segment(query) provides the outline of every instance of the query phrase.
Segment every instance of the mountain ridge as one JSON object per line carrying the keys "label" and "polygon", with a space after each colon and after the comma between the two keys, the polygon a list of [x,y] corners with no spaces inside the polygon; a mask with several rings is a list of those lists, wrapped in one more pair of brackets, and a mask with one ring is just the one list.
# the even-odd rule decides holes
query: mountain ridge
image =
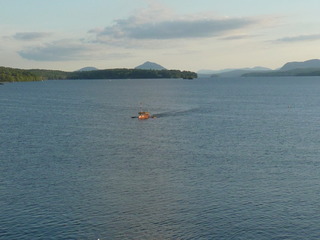
{"label": "mountain ridge", "polygon": [[318,59],[310,59],[312,60],[308,60],[301,62],[296,61],[292,62],[285,63],[284,66],[280,68],[280,71],[287,71],[296,69],[319,68],[320,68],[320,60]]}
{"label": "mountain ridge", "polygon": [[148,61],[136,67],[135,68],[135,69],[150,70],[168,70],[162,66],[158,64],[153,62]]}
{"label": "mountain ridge", "polygon": [[77,72],[92,71],[100,70],[98,68],[94,67],[84,67],[78,70],[75,71]]}
{"label": "mountain ridge", "polygon": [[235,69],[230,68],[226,69],[218,70],[200,70],[197,72],[199,77],[265,77],[288,76],[320,76],[320,59],[311,59],[304,61],[294,61],[285,63],[282,67],[274,70],[268,68],[262,67],[245,68]]}
{"label": "mountain ridge", "polygon": [[219,70],[200,70],[197,72],[199,77],[240,77],[244,74],[245,74],[253,72],[270,71],[271,69],[263,67],[257,66],[255,67],[249,68],[245,68],[233,69],[231,68]]}

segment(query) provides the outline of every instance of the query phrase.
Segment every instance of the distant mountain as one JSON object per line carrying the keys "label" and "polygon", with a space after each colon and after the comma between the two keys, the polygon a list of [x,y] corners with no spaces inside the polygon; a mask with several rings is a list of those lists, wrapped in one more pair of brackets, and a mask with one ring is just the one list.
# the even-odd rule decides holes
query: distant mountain
{"label": "distant mountain", "polygon": [[318,59],[311,59],[313,60],[309,60],[302,62],[289,62],[284,65],[280,70],[281,71],[288,71],[296,69],[307,69],[316,68],[320,68],[320,60]]}
{"label": "distant mountain", "polygon": [[255,72],[260,72],[272,70],[267,68],[261,67],[254,67],[252,68],[248,68],[238,69],[230,71],[228,71],[218,74],[218,77],[240,77],[245,74]]}
{"label": "distant mountain", "polygon": [[273,77],[304,76],[320,76],[320,60],[318,59],[311,59],[313,60],[309,60],[302,62],[289,62],[285,64],[282,68],[275,70],[268,71],[256,72],[247,73],[242,76],[247,77]]}
{"label": "distant mountain", "polygon": [[198,71],[198,76],[201,77],[240,77],[245,74],[255,72],[270,71],[271,69],[263,67],[257,67],[259,66],[251,68],[231,69],[226,69],[214,71],[215,70],[202,70]]}
{"label": "distant mountain", "polygon": [[98,70],[98,69],[94,67],[86,67],[82,68],[76,71],[77,72],[93,71]]}
{"label": "distant mountain", "polygon": [[197,73],[201,75],[210,75],[217,74],[221,73],[226,72],[237,70],[238,69],[232,69],[228,68],[228,69],[217,70],[213,70],[203,69],[198,71]]}
{"label": "distant mountain", "polygon": [[165,70],[167,69],[162,66],[156,63],[150,62],[148,61],[144,63],[143,64],[136,67],[135,68],[135,69],[150,70]]}
{"label": "distant mountain", "polygon": [[237,70],[255,71],[267,71],[271,69],[263,67],[257,66],[256,67],[250,68],[230,68],[218,70],[210,70],[202,69],[204,70],[200,70],[196,73],[203,74],[217,74],[222,73],[229,72]]}

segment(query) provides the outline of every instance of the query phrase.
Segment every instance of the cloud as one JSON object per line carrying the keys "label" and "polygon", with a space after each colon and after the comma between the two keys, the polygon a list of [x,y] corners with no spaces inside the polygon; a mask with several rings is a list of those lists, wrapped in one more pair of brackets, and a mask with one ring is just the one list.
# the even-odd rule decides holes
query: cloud
{"label": "cloud", "polygon": [[211,14],[186,15],[180,16],[176,15],[167,9],[158,5],[156,6],[149,6],[149,8],[141,10],[128,18],[116,20],[112,26],[108,26],[101,30],[93,30],[90,32],[96,34],[96,39],[98,42],[111,43],[123,40],[161,40],[184,39],[192,39],[201,38],[220,37],[227,33],[238,30],[242,30],[257,24],[260,23],[260,19],[248,18],[220,18],[216,17]]}
{"label": "cloud", "polygon": [[216,36],[224,32],[241,28],[253,23],[249,20],[245,19],[225,19],[221,20],[215,19],[204,19],[190,20],[184,19],[186,20],[177,20],[165,21],[154,23],[130,24],[126,21],[118,22],[116,26],[110,28],[106,28],[100,35],[108,35],[114,37],[112,38],[124,37],[136,39],[168,39],[191,38],[196,38],[209,37]]}
{"label": "cloud", "polygon": [[320,40],[320,34],[313,34],[311,35],[302,35],[290,37],[286,37],[275,40],[274,42],[288,42],[286,43],[291,42],[298,42],[311,41]]}
{"label": "cloud", "polygon": [[[115,20],[113,24],[101,29],[94,29],[87,32],[91,35],[87,35],[80,39],[66,39],[43,44],[42,45],[26,46],[17,53],[23,58],[36,61],[62,61],[98,59],[115,58],[128,56],[126,49],[137,49],[152,50],[164,48],[171,49],[188,45],[190,41],[178,41],[183,40],[194,39],[198,40],[204,39],[204,41],[213,37],[226,40],[245,39],[249,34],[251,27],[261,27],[264,23],[262,18],[240,18],[218,17],[211,13],[204,13],[192,15],[177,15],[170,9],[152,1],[148,8],[139,9],[126,18]],[[14,38],[20,40],[37,40],[48,36],[48,33],[30,32],[15,33]]]}
{"label": "cloud", "polygon": [[66,40],[57,41],[52,43],[48,43],[42,46],[27,48],[29,49],[19,51],[18,54],[22,57],[26,59],[38,61],[53,61],[72,60],[79,59],[79,57],[87,57],[94,49],[88,46],[78,43],[73,42]]}
{"label": "cloud", "polygon": [[81,41],[74,40],[68,39],[56,41],[39,46],[29,47],[23,50],[18,51],[18,53],[22,58],[35,61],[62,61],[85,60],[96,60],[115,59],[132,57],[132,54],[124,51],[120,51],[114,50],[109,48],[104,45],[95,44],[91,44]]}
{"label": "cloud", "polygon": [[21,32],[17,33],[12,37],[17,40],[28,41],[41,39],[47,37],[51,35],[50,33],[36,32]]}

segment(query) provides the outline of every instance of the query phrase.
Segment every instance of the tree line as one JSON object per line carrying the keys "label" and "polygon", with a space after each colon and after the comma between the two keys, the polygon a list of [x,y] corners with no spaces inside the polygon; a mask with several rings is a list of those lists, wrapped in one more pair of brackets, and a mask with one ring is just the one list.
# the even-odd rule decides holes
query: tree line
{"label": "tree line", "polygon": [[0,82],[6,82],[25,81],[37,81],[41,80],[41,77],[34,74],[27,70],[17,69],[10,68],[4,67],[0,67]]}
{"label": "tree line", "polygon": [[28,70],[16,69],[12,68],[0,67],[0,82],[30,81],[49,80],[84,79],[135,79],[142,78],[140,79],[152,78],[179,78],[190,79],[197,78],[197,74],[193,72],[189,71],[171,70],[153,70],[131,69],[111,69],[103,70],[67,72],[54,70],[44,70],[36,69]]}

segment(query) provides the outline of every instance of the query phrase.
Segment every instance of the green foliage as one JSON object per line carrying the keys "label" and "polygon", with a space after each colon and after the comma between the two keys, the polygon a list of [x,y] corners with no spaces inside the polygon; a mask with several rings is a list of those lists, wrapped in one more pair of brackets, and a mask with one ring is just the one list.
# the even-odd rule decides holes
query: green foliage
{"label": "green foliage", "polygon": [[132,79],[161,78],[195,78],[197,77],[196,73],[186,71],[172,70],[154,70],[132,69],[109,69],[107,70],[101,70],[82,72],[73,72],[68,74],[68,79]]}
{"label": "green foliage", "polygon": [[197,74],[193,72],[176,70],[154,70],[132,69],[113,69],[103,70],[68,72],[53,70],[42,70],[38,69],[26,70],[16,69],[10,68],[0,67],[0,82],[28,81],[49,80],[79,79],[136,79],[157,78],[155,79],[164,78],[184,78],[188,79],[197,78]]}
{"label": "green foliage", "polygon": [[26,81],[37,81],[42,79],[39,77],[27,70],[16,69],[12,68],[0,67],[0,82],[7,82]]}
{"label": "green foliage", "polygon": [[47,70],[35,69],[31,69],[33,70],[29,70],[29,72],[39,77],[43,80],[60,80],[67,79],[68,77],[68,72],[61,71],[55,70]]}

